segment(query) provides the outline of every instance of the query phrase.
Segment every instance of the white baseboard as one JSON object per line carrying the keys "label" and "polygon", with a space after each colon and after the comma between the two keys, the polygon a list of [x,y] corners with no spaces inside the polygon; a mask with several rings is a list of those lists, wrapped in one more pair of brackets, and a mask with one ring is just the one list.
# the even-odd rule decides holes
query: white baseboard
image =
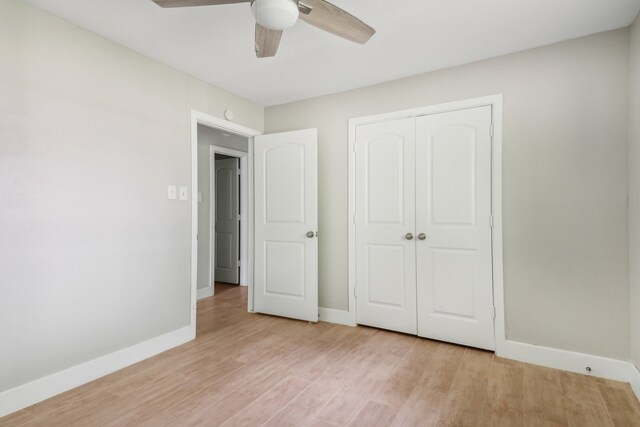
{"label": "white baseboard", "polygon": [[319,320],[326,322],[340,324],[350,326],[356,326],[356,323],[353,318],[349,311],[339,310],[321,307],[319,307]]}
{"label": "white baseboard", "polygon": [[198,300],[210,297],[214,295],[214,288],[211,286],[203,288],[199,288],[197,291],[197,300]]}
{"label": "white baseboard", "polygon": [[[636,395],[640,400],[640,373],[630,361],[621,360],[552,348],[507,340],[499,345],[496,354],[501,357],[562,370],[595,376],[630,383]],[[591,371],[587,371],[587,367],[591,367]]]}
{"label": "white baseboard", "polygon": [[92,360],[33,381],[28,383],[0,393],[0,417],[4,416],[89,382],[185,343],[195,338],[195,332],[191,325],[183,328]]}

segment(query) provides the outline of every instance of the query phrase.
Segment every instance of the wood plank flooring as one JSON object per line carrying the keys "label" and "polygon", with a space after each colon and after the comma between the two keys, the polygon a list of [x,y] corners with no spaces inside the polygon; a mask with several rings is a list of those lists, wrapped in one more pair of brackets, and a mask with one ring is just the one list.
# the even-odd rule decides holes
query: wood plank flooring
{"label": "wood plank flooring", "polygon": [[497,358],[492,353],[365,327],[354,328],[324,323],[312,324],[246,312],[246,288],[217,284],[216,296],[198,302],[197,340],[1,419],[0,426],[312,426],[320,427],[351,426],[640,426],[640,404],[628,385]]}

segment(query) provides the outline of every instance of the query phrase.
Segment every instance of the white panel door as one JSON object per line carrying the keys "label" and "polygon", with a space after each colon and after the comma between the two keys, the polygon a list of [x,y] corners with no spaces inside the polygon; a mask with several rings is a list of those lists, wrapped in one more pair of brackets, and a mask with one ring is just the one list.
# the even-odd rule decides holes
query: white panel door
{"label": "white panel door", "polygon": [[494,334],[490,217],[491,213],[491,106],[476,108],[420,117],[416,119],[416,176],[417,242],[418,332],[420,336],[491,350],[495,349]]}
{"label": "white panel door", "polygon": [[215,266],[214,277],[215,281],[237,284],[239,283],[239,240],[240,230],[239,207],[239,159],[234,158],[215,161],[215,172],[214,177],[215,193],[215,238],[214,242]]}
{"label": "white panel door", "polygon": [[255,257],[254,310],[263,313],[316,322],[318,318],[318,278],[317,159],[317,129],[306,130],[254,137],[255,191]]}
{"label": "white panel door", "polygon": [[413,334],[417,334],[416,307],[416,246],[412,236],[415,231],[415,131],[414,118],[357,126],[356,131],[356,283],[357,323]]}

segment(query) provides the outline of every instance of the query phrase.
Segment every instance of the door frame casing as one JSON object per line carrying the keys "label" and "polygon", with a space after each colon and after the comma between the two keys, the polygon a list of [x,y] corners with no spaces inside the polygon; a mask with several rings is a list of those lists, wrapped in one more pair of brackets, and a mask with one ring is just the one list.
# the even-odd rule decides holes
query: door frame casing
{"label": "door frame casing", "polygon": [[197,287],[198,245],[198,137],[198,124],[248,138],[249,144],[247,175],[247,210],[248,214],[247,227],[247,246],[249,257],[247,269],[247,283],[249,291],[248,306],[249,311],[253,310],[252,298],[253,284],[253,270],[252,266],[253,250],[253,137],[261,135],[262,132],[204,113],[191,109],[191,235],[191,266],[190,283],[191,287],[190,310],[190,326],[193,338],[196,332]]}
{"label": "door frame casing", "polygon": [[209,283],[211,287],[211,295],[215,294],[214,280],[215,276],[215,219],[216,205],[215,182],[215,154],[221,154],[240,159],[240,179],[239,194],[240,214],[241,218],[239,242],[240,248],[240,267],[239,284],[242,286],[248,286],[248,272],[247,267],[249,263],[249,255],[247,233],[247,223],[249,220],[248,209],[248,152],[244,152],[214,145],[211,145],[209,152],[210,176],[210,204],[209,215],[210,237],[209,241],[210,253],[209,276]]}
{"label": "door frame casing", "polygon": [[506,338],[504,300],[503,255],[502,216],[502,138],[503,116],[503,94],[487,96],[375,115],[349,119],[348,140],[348,270],[349,304],[348,317],[352,325],[357,325],[356,306],[356,227],[355,223],[356,207],[356,127],[362,125],[448,112],[486,106],[492,106],[492,127],[493,131],[491,167],[491,202],[493,225],[491,232],[493,283],[493,296],[495,311],[494,329],[496,354],[504,354]]}

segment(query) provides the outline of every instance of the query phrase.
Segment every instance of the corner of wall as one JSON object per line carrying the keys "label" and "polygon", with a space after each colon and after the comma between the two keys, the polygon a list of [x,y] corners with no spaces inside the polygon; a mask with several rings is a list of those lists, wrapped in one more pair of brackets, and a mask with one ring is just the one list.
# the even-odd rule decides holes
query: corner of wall
{"label": "corner of wall", "polygon": [[629,180],[629,209],[628,213],[629,227],[629,266],[630,300],[630,336],[631,358],[636,367],[640,366],[640,261],[640,219],[640,168],[640,14],[630,28],[630,69],[629,92],[629,124],[628,139],[629,149],[628,158]]}

